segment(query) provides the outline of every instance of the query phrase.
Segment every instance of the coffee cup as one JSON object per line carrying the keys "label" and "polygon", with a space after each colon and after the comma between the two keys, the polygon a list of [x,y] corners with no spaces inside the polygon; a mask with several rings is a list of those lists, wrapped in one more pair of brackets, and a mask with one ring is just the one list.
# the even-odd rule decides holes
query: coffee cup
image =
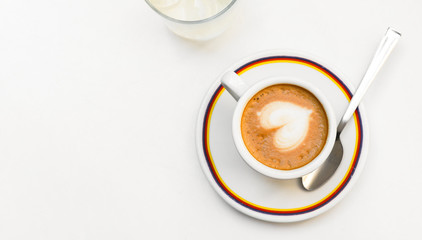
{"label": "coffee cup", "polygon": [[317,169],[328,157],[334,144],[336,136],[336,120],[334,110],[325,96],[314,86],[308,82],[298,79],[282,77],[275,77],[264,79],[254,84],[249,84],[234,72],[226,72],[222,78],[222,85],[237,101],[232,120],[232,132],[235,145],[242,159],[253,169],[266,176],[278,179],[292,179],[301,177]]}

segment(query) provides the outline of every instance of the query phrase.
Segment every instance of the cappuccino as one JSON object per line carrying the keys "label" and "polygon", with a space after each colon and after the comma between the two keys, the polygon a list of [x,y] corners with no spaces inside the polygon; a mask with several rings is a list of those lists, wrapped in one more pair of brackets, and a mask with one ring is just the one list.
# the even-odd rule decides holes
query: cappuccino
{"label": "cappuccino", "polygon": [[288,84],[278,84],[263,89],[254,95],[249,101],[244,109],[241,121],[241,132],[244,143],[248,150],[254,158],[263,164],[272,168],[283,170],[291,170],[304,166],[313,160],[322,150],[326,142],[328,133],[328,121],[326,113],[322,105],[316,97],[310,92],[304,88]]}

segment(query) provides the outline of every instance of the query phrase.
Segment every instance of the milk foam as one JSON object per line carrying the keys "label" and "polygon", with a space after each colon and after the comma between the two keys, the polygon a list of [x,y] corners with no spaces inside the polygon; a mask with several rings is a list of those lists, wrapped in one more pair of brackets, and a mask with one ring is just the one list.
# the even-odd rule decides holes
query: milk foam
{"label": "milk foam", "polygon": [[291,150],[297,147],[303,141],[307,134],[309,126],[309,122],[312,111],[308,109],[289,102],[275,101],[264,106],[261,111],[257,113],[262,127],[266,129],[277,129],[274,136],[274,145],[278,148],[283,151]]}

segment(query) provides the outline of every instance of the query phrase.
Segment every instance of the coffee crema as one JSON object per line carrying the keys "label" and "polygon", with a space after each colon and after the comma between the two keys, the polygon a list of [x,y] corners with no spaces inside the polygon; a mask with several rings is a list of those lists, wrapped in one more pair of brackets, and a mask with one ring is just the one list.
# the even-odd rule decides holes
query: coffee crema
{"label": "coffee crema", "polygon": [[303,166],[307,164],[317,157],[322,150],[326,142],[328,134],[328,121],[326,113],[322,105],[314,95],[304,88],[288,84],[278,84],[266,88],[255,94],[249,101],[244,109],[241,121],[241,131],[243,140],[248,150],[256,160],[269,167],[282,170],[292,170]]}

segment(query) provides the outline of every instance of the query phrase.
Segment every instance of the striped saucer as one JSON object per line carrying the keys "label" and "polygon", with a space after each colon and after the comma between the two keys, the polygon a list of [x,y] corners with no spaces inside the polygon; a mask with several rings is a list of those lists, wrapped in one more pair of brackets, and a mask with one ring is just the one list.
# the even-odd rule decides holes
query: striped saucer
{"label": "striped saucer", "polygon": [[[368,127],[361,105],[355,112],[353,121],[348,124],[341,136],[344,149],[344,154],[342,162],[335,174],[327,183],[318,189],[310,192],[303,190],[298,179],[288,180],[278,180],[267,177],[256,172],[245,163],[237,152],[232,138],[231,121],[236,102],[225,90],[218,78],[205,97],[199,112],[196,135],[197,139],[197,149],[201,166],[205,175],[216,192],[230,205],[241,212],[258,219],[274,222],[290,222],[299,221],[311,218],[325,212],[341,200],[350,189],[359,176],[363,168],[368,147]],[[244,80],[252,84],[263,79],[276,76],[287,77],[292,77],[310,82],[320,90],[329,99],[339,120],[352,96],[351,87],[338,72],[334,72],[333,68],[322,62],[315,57],[302,53],[283,51],[270,51],[260,53],[242,60],[232,66],[227,71],[231,70],[242,76]]]}

